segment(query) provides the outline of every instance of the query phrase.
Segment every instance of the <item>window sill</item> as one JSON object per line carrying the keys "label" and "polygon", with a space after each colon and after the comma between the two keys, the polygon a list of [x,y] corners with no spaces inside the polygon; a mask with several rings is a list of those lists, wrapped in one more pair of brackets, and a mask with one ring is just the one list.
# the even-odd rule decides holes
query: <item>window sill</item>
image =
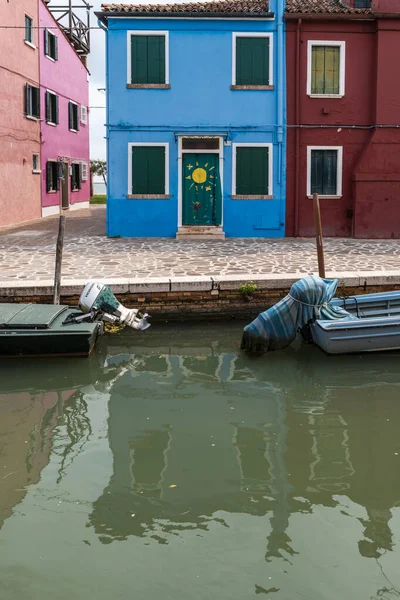
{"label": "window sill", "polygon": [[32,170],[32,174],[41,174],[41,170]]}
{"label": "window sill", "polygon": [[79,192],[80,191],[79,187],[78,189],[72,189],[71,192],[74,193]]}
{"label": "window sill", "polygon": [[168,84],[130,84],[128,83],[126,87],[129,89],[170,89],[172,85]]}
{"label": "window sill", "polygon": [[24,40],[24,43],[31,48],[35,50],[36,50],[36,46],[31,42],[27,40]]}
{"label": "window sill", "polygon": [[231,199],[234,200],[272,200],[274,199],[273,195],[238,195],[234,194],[236,195],[231,195]]}
{"label": "window sill", "polygon": [[69,129],[69,131],[74,133],[78,133],[79,130],[73,129]]}
{"label": "window sill", "polygon": [[49,121],[46,121],[46,124],[50,126],[55,127],[57,126],[57,124]]}
{"label": "window sill", "polygon": [[57,192],[57,190],[51,190],[46,192],[49,194],[56,194]]}
{"label": "window sill", "polygon": [[274,86],[272,85],[231,85],[230,88],[232,90],[256,91],[263,91],[274,90]]}
{"label": "window sill", "polygon": [[32,116],[34,115],[25,115],[26,118],[30,120],[37,121],[41,120],[40,119],[40,117]]}
{"label": "window sill", "polygon": [[170,195],[168,194],[127,194],[126,197],[127,199],[140,200],[144,199],[155,200],[166,200],[170,199]]}
{"label": "window sill", "polygon": [[45,54],[46,58],[53,62],[57,62],[55,61],[57,60],[49,55]]}
{"label": "window sill", "polygon": [[318,99],[330,99],[328,98],[335,99],[339,99],[344,97],[344,94],[309,94],[307,95],[311,98]]}
{"label": "window sill", "polygon": [[[318,195],[319,199],[324,199],[329,200],[333,199],[334,200],[343,198],[342,197],[342,195]],[[307,195],[308,199],[313,199],[313,195]]]}

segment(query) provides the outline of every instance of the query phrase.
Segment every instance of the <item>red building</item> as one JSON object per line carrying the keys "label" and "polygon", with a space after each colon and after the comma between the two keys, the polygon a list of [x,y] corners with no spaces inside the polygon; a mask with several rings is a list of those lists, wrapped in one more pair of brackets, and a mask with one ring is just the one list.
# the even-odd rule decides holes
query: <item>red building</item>
{"label": "red building", "polygon": [[400,0],[286,0],[287,56],[287,110],[288,136],[287,153],[287,236],[310,236],[314,234],[312,203],[310,199],[314,191],[320,194],[324,235],[328,236],[366,238],[400,238]]}

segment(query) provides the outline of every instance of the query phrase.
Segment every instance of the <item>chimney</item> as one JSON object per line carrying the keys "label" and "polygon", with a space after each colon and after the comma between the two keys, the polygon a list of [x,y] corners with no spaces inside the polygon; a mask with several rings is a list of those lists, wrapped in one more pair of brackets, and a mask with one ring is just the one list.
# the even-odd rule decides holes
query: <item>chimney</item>
{"label": "chimney", "polygon": [[400,4],[399,0],[372,0],[372,7],[374,12],[383,14],[384,13],[392,13],[392,14],[396,13],[400,15]]}

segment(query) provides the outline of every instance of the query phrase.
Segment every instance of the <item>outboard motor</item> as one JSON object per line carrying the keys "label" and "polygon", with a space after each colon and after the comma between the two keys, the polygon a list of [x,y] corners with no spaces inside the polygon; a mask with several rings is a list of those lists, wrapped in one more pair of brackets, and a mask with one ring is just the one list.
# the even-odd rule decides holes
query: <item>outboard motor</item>
{"label": "outboard motor", "polygon": [[89,280],[85,285],[79,300],[79,307],[83,313],[101,312],[101,320],[113,323],[120,323],[138,330],[144,330],[151,326],[147,321],[149,315],[140,313],[137,309],[129,309],[120,304],[111,290],[109,286],[99,281]]}

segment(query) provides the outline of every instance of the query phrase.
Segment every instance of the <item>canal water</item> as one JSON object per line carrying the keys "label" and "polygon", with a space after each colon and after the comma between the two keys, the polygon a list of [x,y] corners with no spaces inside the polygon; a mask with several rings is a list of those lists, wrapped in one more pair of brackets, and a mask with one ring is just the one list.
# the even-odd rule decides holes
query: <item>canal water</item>
{"label": "canal water", "polygon": [[3,361],[0,366],[0,600],[108,600],[112,599],[165,600],[264,600],[387,600],[400,597],[400,354],[330,357],[313,347],[294,347],[253,360],[239,351],[241,323],[173,326],[154,325],[147,333],[126,332],[108,337],[91,359]]}

